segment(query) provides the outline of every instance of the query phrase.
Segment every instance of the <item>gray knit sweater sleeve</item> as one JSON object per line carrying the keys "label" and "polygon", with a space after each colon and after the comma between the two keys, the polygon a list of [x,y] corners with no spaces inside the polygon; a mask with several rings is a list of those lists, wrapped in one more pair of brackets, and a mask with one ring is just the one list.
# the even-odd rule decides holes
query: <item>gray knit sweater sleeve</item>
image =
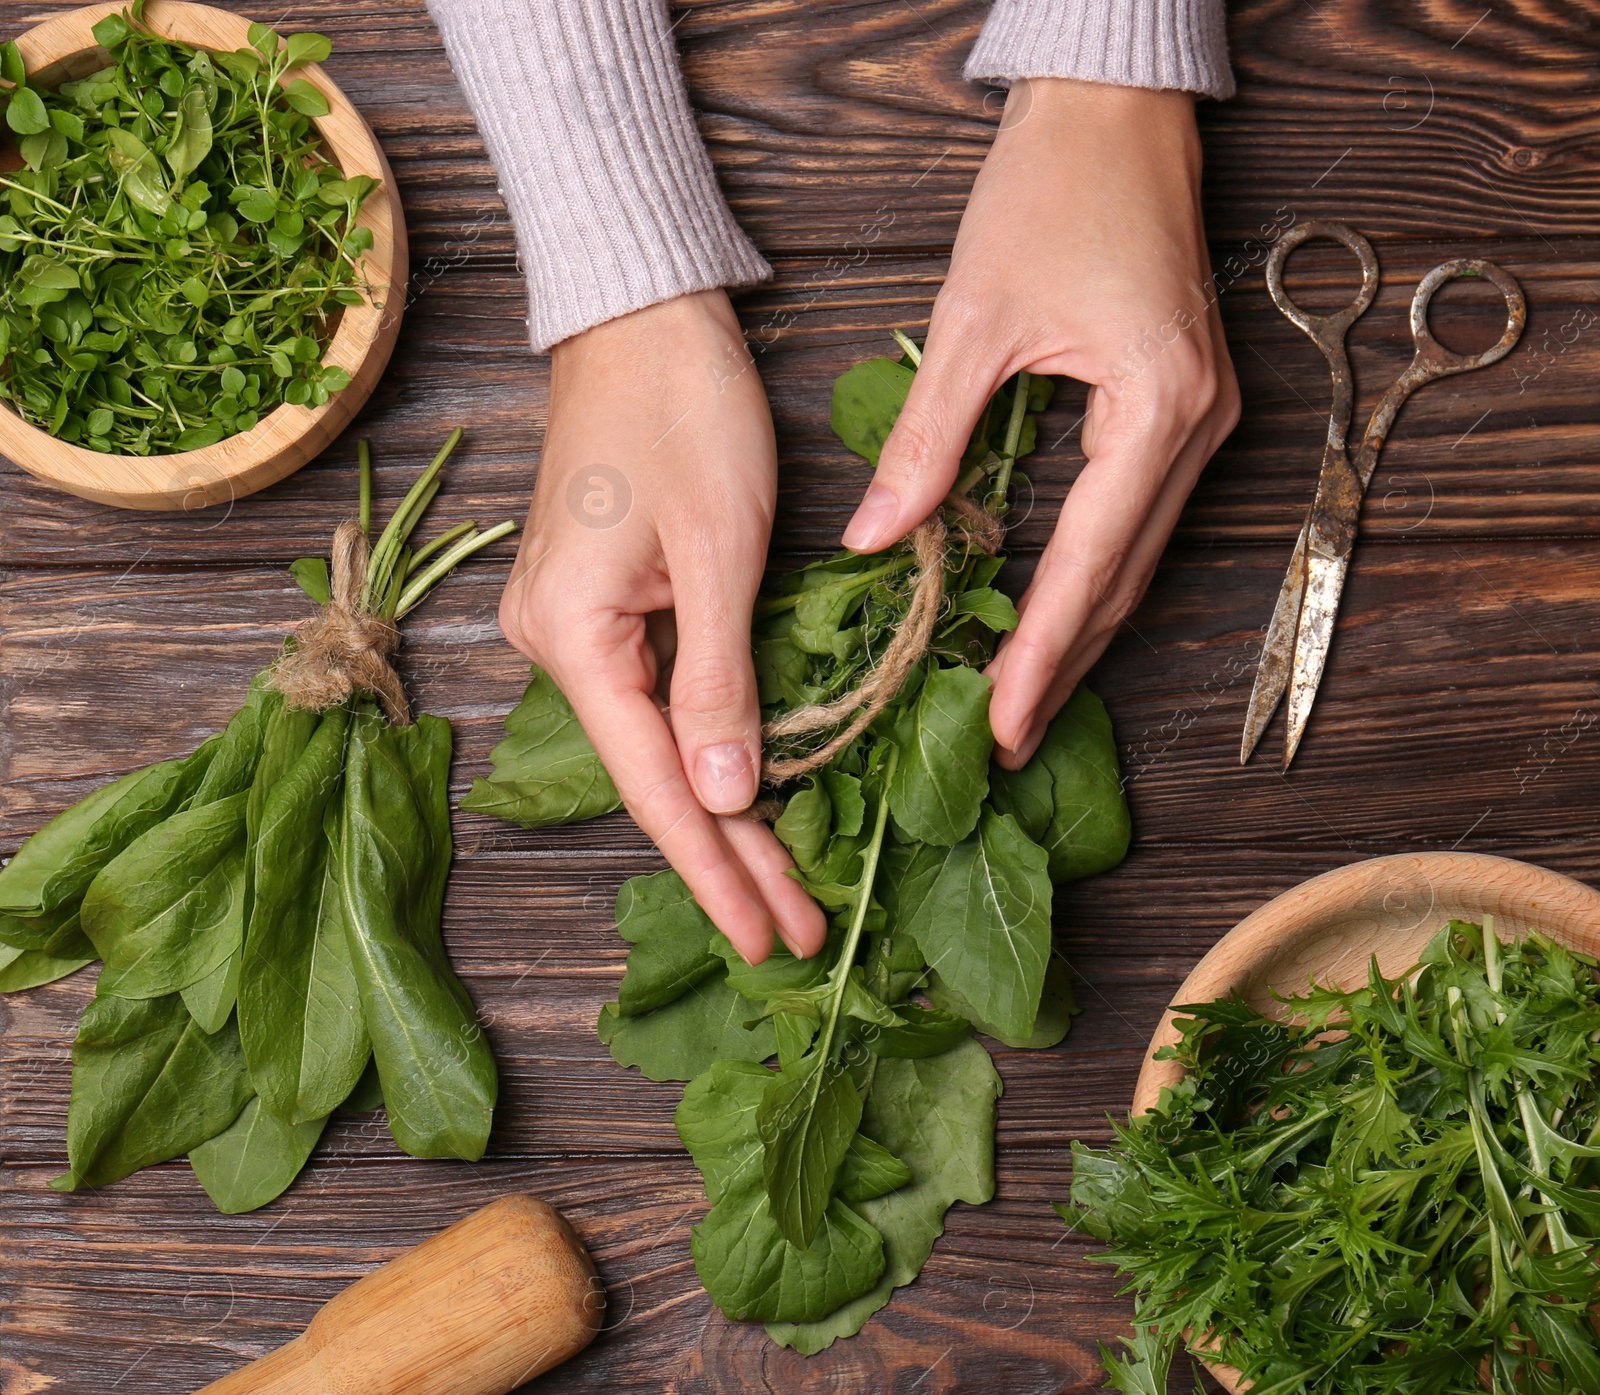
{"label": "gray knit sweater sleeve", "polygon": [[529,336],[538,351],[605,320],[693,291],[750,284],[768,278],[772,270],[734,220],[718,187],[687,98],[664,0],[427,0],[500,180],[530,292]]}
{"label": "gray knit sweater sleeve", "polygon": [[[531,342],[538,351],[605,320],[693,291],[754,284],[772,271],[731,216],[697,129],[678,63],[665,0],[427,0],[498,175],[529,286]],[[1019,77],[1061,76],[1133,86],[1180,89],[1222,97],[1231,94],[1222,0],[997,0],[965,69],[969,78],[1004,83]]]}
{"label": "gray knit sweater sleeve", "polygon": [[1220,98],[1233,96],[1234,84],[1228,58],[1223,0],[996,0],[964,69],[967,79],[1003,83],[1022,77],[1065,77],[1132,87],[1181,90]]}

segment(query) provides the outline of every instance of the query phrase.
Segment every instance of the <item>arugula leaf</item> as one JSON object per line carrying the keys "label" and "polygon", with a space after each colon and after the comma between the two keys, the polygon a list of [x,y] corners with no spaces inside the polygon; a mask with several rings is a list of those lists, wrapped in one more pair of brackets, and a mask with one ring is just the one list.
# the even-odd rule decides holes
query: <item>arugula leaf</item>
{"label": "arugula leaf", "polygon": [[830,1200],[839,1168],[860,1125],[863,1098],[849,1071],[836,1065],[827,1053],[814,1053],[768,1082],[757,1121],[763,1148],[763,1172],[770,1213],[784,1239],[803,1249],[811,1244]]}
{"label": "arugula leaf", "polygon": [[[1030,836],[1047,850],[1051,880],[1058,884],[1106,870],[1124,859],[1131,839],[1131,823],[1123,790],[1110,720],[1100,699],[1081,685],[1049,726],[1040,747],[1021,772],[1006,772],[996,765],[991,773],[994,806],[1002,812],[1014,812]],[[1043,774],[1050,776],[1051,810],[1047,825],[1037,825]]]}
{"label": "arugula leaf", "polygon": [[891,811],[899,828],[921,842],[942,847],[955,845],[972,833],[988,790],[988,767],[994,740],[987,720],[991,682],[974,669],[962,666],[934,669],[923,684],[916,700],[896,725],[895,738],[901,753],[889,794]]}
{"label": "arugula leaf", "polygon": [[628,880],[619,891],[616,909],[617,929],[633,945],[618,992],[617,1012],[624,1017],[638,1016],[669,1004],[725,966],[723,959],[710,947],[717,931],[676,871],[669,870]]}
{"label": "arugula leaf", "polygon": [[1013,818],[985,808],[974,833],[948,850],[924,844],[896,850],[886,897],[897,933],[912,935],[933,971],[1001,1034],[1025,1039],[1034,1029],[1050,951],[1051,888],[1045,851],[1026,837]]}
{"label": "arugula leaf", "polygon": [[757,1117],[773,1074],[761,1065],[720,1060],[687,1088],[675,1116],[679,1134],[705,1178],[712,1210],[692,1231],[691,1247],[699,1276],[717,1305],[736,1320],[765,1321],[784,1316],[806,1320],[822,1317],[873,1286],[884,1267],[883,1238],[859,1213],[837,1198],[829,1203],[810,1245],[802,1248],[787,1241],[769,1211]]}
{"label": "arugula leaf", "polygon": [[694,1079],[718,1060],[760,1061],[772,1056],[778,1047],[772,1021],[762,1020],[749,1027],[751,1005],[728,985],[725,974],[708,978],[665,1006],[636,1017],[621,1017],[614,1003],[604,1004],[597,1025],[598,1036],[620,1066],[637,1066],[647,1078],[658,1081]]}
{"label": "arugula leaf", "polygon": [[877,1285],[819,1320],[770,1324],[767,1333],[777,1342],[811,1356],[841,1337],[852,1336],[890,1299],[895,1288],[914,1281],[943,1230],[944,1215],[956,1200],[980,1204],[992,1198],[995,1108],[1003,1086],[986,1051],[971,1039],[934,1058],[917,1060],[881,1059],[863,1119],[863,1134],[889,1152],[911,1172],[911,1182],[881,1196],[856,1203],[854,1209],[883,1236],[886,1264]]}
{"label": "arugula leaf", "polygon": [[890,358],[874,358],[853,366],[837,379],[833,389],[831,425],[846,447],[876,466],[883,446],[895,423],[908,395],[914,372],[904,364]]}
{"label": "arugula leaf", "polygon": [[564,696],[549,677],[536,667],[521,701],[506,720],[506,738],[491,751],[492,776],[476,780],[461,805],[462,809],[492,814],[531,829],[600,816],[621,807],[620,797]]}

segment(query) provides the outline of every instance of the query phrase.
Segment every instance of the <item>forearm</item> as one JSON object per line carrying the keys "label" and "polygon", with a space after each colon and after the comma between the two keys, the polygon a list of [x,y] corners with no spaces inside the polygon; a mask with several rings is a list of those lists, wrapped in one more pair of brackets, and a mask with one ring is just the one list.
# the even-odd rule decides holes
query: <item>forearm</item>
{"label": "forearm", "polygon": [[969,80],[1005,83],[1024,77],[1063,77],[1123,86],[1180,90],[1220,98],[1232,96],[1235,89],[1228,58],[1223,0],[996,0],[964,70]]}
{"label": "forearm", "polygon": [[540,350],[603,321],[689,292],[750,284],[772,273],[727,208],[694,121],[672,41],[665,0],[427,0],[496,170],[516,232],[521,263],[529,285],[531,342]]}

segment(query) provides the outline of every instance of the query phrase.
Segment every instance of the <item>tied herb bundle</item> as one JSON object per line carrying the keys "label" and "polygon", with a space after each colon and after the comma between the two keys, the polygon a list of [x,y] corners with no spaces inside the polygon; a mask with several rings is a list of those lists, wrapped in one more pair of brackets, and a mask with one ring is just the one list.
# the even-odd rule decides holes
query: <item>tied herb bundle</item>
{"label": "tied herb bundle", "polygon": [[1600,1346],[1591,1309],[1600,1301],[1600,982],[1593,962],[1537,935],[1503,944],[1488,926],[1452,922],[1429,944],[1414,978],[1386,981],[1373,962],[1367,986],[1350,992],[1321,988],[1287,1001],[1288,1021],[1269,1019],[1237,1000],[1185,1007],[1181,1043],[1165,1053],[1188,1071],[1151,1112],[1116,1128],[1116,1147],[1101,1152],[1075,1144],[1074,1208],[1061,1213],[1112,1247],[1103,1257],[1125,1274],[1138,1299],[1131,1357],[1108,1359],[1115,1388],[1139,1395],[1159,1395],[1178,1348],[1240,1369],[1255,1395],[1480,1395],[1590,1395],[1600,1388]]}
{"label": "tied herb bundle", "polygon": [[[922,1268],[955,1200],[980,1203],[992,1197],[995,1105],[1002,1084],[974,1029],[1017,1047],[1049,1047],[1065,1036],[1073,1009],[1067,968],[1051,949],[1051,885],[1112,867],[1126,852],[1130,829],[1109,721],[1098,698],[1079,688],[1026,768],[1014,774],[992,764],[988,681],[979,670],[1017,614],[994,583],[999,513],[1016,460],[1033,448],[1033,414],[1047,403],[1050,385],[1021,374],[998,393],[974,432],[958,497],[906,544],[870,557],[846,553],[795,572],[758,608],[753,639],[765,728],[767,781],[790,785],[773,828],[795,858],[798,879],[831,915],[825,949],[802,961],[778,945],[760,966],[745,964],[671,871],[631,879],[617,898],[617,927],[632,946],[616,1001],[602,1008],[598,1031],[617,1061],[655,1079],[688,1081],[675,1121],[705,1181],[711,1211],[693,1231],[692,1250],[701,1283],[729,1317],[767,1323],[772,1338],[809,1355],[856,1331]],[[559,690],[538,671],[493,755],[493,777],[478,781],[463,805],[535,827],[595,816],[618,806],[617,794]],[[874,463],[910,388],[919,350],[904,340],[905,356],[858,364],[836,383],[832,423],[846,445]],[[966,494],[979,485],[991,509],[979,509]]]}
{"label": "tied herb bundle", "polygon": [[332,46],[322,35],[300,33],[283,40],[268,26],[251,25],[249,48],[215,54],[150,34],[141,27],[142,1],[93,27],[113,64],[50,92],[30,85],[15,43],[0,46],[6,118],[25,166],[0,177],[0,394],[29,421],[59,438],[102,452],[142,455],[199,449],[251,428],[281,403],[321,405],[351,381],[345,368],[320,362],[338,312],[364,299],[359,260],[372,245],[371,230],[356,225],[360,207],[378,182],[360,174],[347,179],[326,157],[312,120],[330,111],[323,93],[303,76],[283,81],[290,70],[326,59]]}
{"label": "tied herb bundle", "polygon": [[334,1110],[385,1107],[394,1140],[413,1156],[479,1158],[485,1148],[496,1096],[496,1071],[467,992],[449,967],[440,932],[442,902],[452,854],[447,784],[452,742],[449,722],[426,714],[413,721],[387,656],[398,645],[397,621],[462,559],[514,529],[510,522],[480,533],[466,524],[412,552],[407,543],[434,494],[458,430],[402,502],[369,555],[370,463],[362,443],[361,521],[340,525],[332,558],[296,562],[295,579],[324,609],[287,641],[284,659],[254,680],[240,713],[188,756],[133,771],[69,809],[28,840],[0,873],[0,992],[39,986],[101,958],[104,967],[75,1037],[67,1145],[70,1172],[51,1184],[62,1190],[103,1185],[184,1153],[221,1211],[251,1211],[278,1196],[302,1169]]}

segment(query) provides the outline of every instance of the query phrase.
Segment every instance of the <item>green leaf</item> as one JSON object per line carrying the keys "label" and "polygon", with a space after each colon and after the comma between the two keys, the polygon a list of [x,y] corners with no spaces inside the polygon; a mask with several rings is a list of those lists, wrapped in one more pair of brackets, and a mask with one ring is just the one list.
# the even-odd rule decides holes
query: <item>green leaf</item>
{"label": "green leaf", "polygon": [[186,88],[178,103],[179,123],[175,134],[165,151],[165,158],[174,178],[181,181],[197,168],[211,150],[213,142],[213,129],[209,99],[203,87],[197,85]]}
{"label": "green leaf", "polygon": [[344,707],[324,712],[316,732],[293,767],[268,792],[252,849],[254,897],[243,952],[239,1001],[240,1034],[255,1090],[270,1111],[289,1124],[324,1119],[351,1093],[371,1054],[339,888],[338,810],[350,716]]}
{"label": "green leaf", "polygon": [[192,1021],[177,993],[165,997],[137,1000],[98,995],[84,1011],[73,1048],[72,1094],[68,1120],[68,1154],[71,1172],[51,1184],[62,1190],[106,1185],[149,1165],[179,1156],[229,1127],[251,1094],[236,1030],[231,1023],[222,1031],[208,1036]]}
{"label": "green leaf", "polygon": [[423,714],[412,727],[392,727],[365,706],[353,719],[349,739],[339,853],[339,889],[360,995],[387,1105],[389,1127],[397,1143],[413,1156],[479,1159],[486,1147],[497,1090],[496,1069],[470,998],[446,959],[440,926],[444,887],[452,854],[447,786],[451,746],[449,722]]}
{"label": "green leaf", "polygon": [[889,1300],[895,1288],[911,1282],[921,1270],[942,1230],[945,1212],[957,1200],[979,1205],[993,1197],[995,1104],[1003,1088],[986,1050],[970,1039],[940,1056],[919,1060],[880,1060],[862,1121],[862,1134],[889,1152],[911,1172],[912,1181],[884,1195],[854,1204],[852,1209],[882,1235],[886,1263],[880,1280],[869,1290],[815,1320],[778,1322],[766,1329],[774,1341],[811,1356],[839,1338],[853,1335]]}
{"label": "green leaf", "polygon": [[195,1175],[221,1213],[234,1215],[255,1210],[277,1198],[294,1180],[308,1160],[325,1127],[326,1117],[295,1125],[277,1118],[257,1097],[249,1101],[229,1128],[191,1150],[189,1159]]}
{"label": "green leaf", "polygon": [[1136,1327],[1133,1338],[1119,1338],[1127,1350],[1127,1356],[1117,1355],[1102,1345],[1101,1354],[1108,1378],[1108,1386],[1127,1395],[1167,1395],[1171,1363],[1180,1345],[1178,1337],[1163,1338],[1154,1327]]}
{"label": "green leaf", "polygon": [[173,202],[156,155],[131,131],[117,126],[107,129],[107,152],[112,169],[120,176],[122,189],[135,205],[158,218],[166,214]]}
{"label": "green leaf", "polygon": [[1042,771],[1049,775],[1052,809],[1047,827],[1032,835],[1048,852],[1051,879],[1058,884],[1106,870],[1124,859],[1131,839],[1131,822],[1123,790],[1114,737],[1103,703],[1082,685],[1050,724],[1040,747],[1021,772],[1007,772],[996,766],[991,772],[994,806],[1002,812],[1016,812],[1023,826],[1036,825]]}
{"label": "green leaf", "polygon": [[860,1122],[863,1097],[847,1069],[815,1052],[791,1070],[773,1077],[767,1085],[757,1122],[764,1149],[763,1165],[770,1215],[785,1239],[802,1250],[811,1245],[832,1196],[836,1174]]}
{"label": "green leaf", "polygon": [[491,751],[492,774],[476,781],[460,806],[465,810],[491,814],[532,829],[599,816],[620,808],[621,799],[567,701],[549,675],[534,667],[532,679],[518,705],[506,719],[506,737]]}
{"label": "green leaf", "polygon": [[38,917],[23,917],[0,914],[0,944],[23,950],[36,951],[52,957],[93,956],[95,952],[92,945],[82,933],[78,903],[71,903]]}
{"label": "green leaf", "polygon": [[20,87],[11,94],[6,111],[6,121],[10,129],[18,135],[27,136],[43,133],[50,128],[49,117],[39,93],[31,88]]}
{"label": "green leaf", "polygon": [[287,43],[287,67],[293,68],[312,63],[326,62],[331,53],[331,41],[323,35],[310,32],[301,32],[289,36]]}
{"label": "green leaf", "polygon": [[123,42],[129,36],[130,30],[128,23],[121,13],[113,13],[105,16],[93,25],[91,31],[97,43],[102,47],[110,49]]}
{"label": "green leaf", "polygon": [[974,1029],[1015,1049],[1046,1049],[1059,1043],[1069,1032],[1072,1018],[1078,1010],[1072,987],[1070,966],[1059,953],[1052,953],[1046,971],[1039,1009],[1031,1031],[1024,1035],[1006,1033],[987,1020],[975,1006],[936,974],[931,974],[926,989],[929,998],[941,1010],[965,1020]]}
{"label": "green leaf", "polygon": [[240,186],[235,192],[234,201],[241,216],[253,224],[264,224],[272,222],[277,215],[278,207],[276,198],[266,189],[253,186]]}
{"label": "green leaf", "polygon": [[25,66],[19,47],[15,41],[8,41],[0,45],[0,78],[18,88],[27,87],[27,78]]}
{"label": "green leaf", "polygon": [[43,254],[33,253],[26,257],[18,274],[16,296],[21,305],[33,308],[58,302],[80,286],[79,273],[71,267]]}
{"label": "green leaf", "polygon": [[640,1016],[622,1017],[612,1002],[603,1006],[597,1025],[598,1036],[620,1066],[637,1066],[647,1078],[659,1081],[693,1079],[719,1060],[762,1061],[776,1052],[775,1028],[768,1019],[746,1028],[751,1015],[750,1003],[730,987],[724,974],[708,978],[662,1008]]}
{"label": "green leaf", "polygon": [[322,92],[306,79],[299,78],[291,81],[284,89],[287,102],[295,111],[312,118],[319,118],[329,115],[330,105]]}
{"label": "green leaf", "polygon": [[883,446],[903,408],[915,371],[890,358],[875,358],[853,366],[837,379],[833,387],[831,427],[847,448],[876,466]]}
{"label": "green leaf", "polygon": [[807,1320],[829,1313],[873,1285],[883,1270],[882,1238],[841,1200],[831,1201],[811,1245],[803,1250],[785,1240],[771,1216],[762,1175],[762,1146],[755,1121],[773,1073],[758,1065],[721,1060],[686,1089],[675,1118],[679,1133],[705,1178],[712,1211],[693,1230],[691,1244],[698,1275],[712,1298],[729,1317],[743,1321]]}
{"label": "green leaf", "polygon": [[328,564],[325,558],[300,558],[290,564],[289,573],[303,592],[318,605],[328,605],[331,601],[331,583]]}
{"label": "green leaf", "polygon": [[1013,631],[1019,623],[1019,616],[1011,599],[999,590],[986,586],[967,590],[958,594],[951,603],[950,614],[952,619],[974,618],[991,630],[1000,633]]}
{"label": "green leaf", "polygon": [[0,993],[18,992],[52,982],[70,975],[95,960],[91,946],[87,954],[54,955],[40,950],[27,950],[8,945],[0,945]]}
{"label": "green leaf", "polygon": [[49,118],[52,128],[67,139],[82,144],[85,130],[83,119],[74,112],[60,108],[52,108],[49,112]]}
{"label": "green leaf", "polygon": [[618,992],[617,1011],[623,1017],[645,1014],[673,1001],[725,966],[722,959],[710,947],[716,929],[676,872],[670,870],[630,879],[619,891],[616,910],[618,932],[633,945]]}
{"label": "green leaf", "polygon": [[836,1184],[838,1196],[846,1202],[862,1202],[875,1199],[912,1181],[912,1171],[888,1150],[863,1133],[857,1132],[852,1138],[839,1170]]}
{"label": "green leaf", "polygon": [[190,1014],[204,1032],[213,1033],[222,1029],[236,1007],[241,956],[237,950],[205,977],[180,989],[180,994]]}
{"label": "green leaf", "polygon": [[942,1054],[970,1036],[972,1028],[967,1018],[956,1013],[925,1008],[913,1003],[898,1003],[893,1011],[902,1019],[902,1025],[888,1026],[870,1035],[868,1042],[874,1053],[881,1057],[921,1059]]}
{"label": "green leaf", "polygon": [[244,922],[245,792],[240,793],[173,815],[141,836],[100,872],[85,893],[82,913],[84,929],[105,962],[99,991],[123,997],[148,999],[172,994],[206,976],[238,949]]}
{"label": "green leaf", "polygon": [[889,793],[890,809],[897,825],[916,840],[942,847],[954,846],[972,833],[988,790],[988,764],[994,741],[987,718],[992,683],[975,669],[962,666],[934,669],[923,684],[915,702],[896,725],[895,738],[901,752]]}
{"label": "green leaf", "polygon": [[216,747],[207,744],[186,760],[169,761],[139,769],[105,786],[61,814],[28,840],[0,873],[0,912],[23,916],[40,916],[79,899],[100,869],[150,827],[164,819],[185,801],[203,774]]}
{"label": "green leaf", "polygon": [[247,31],[248,42],[261,56],[270,62],[277,57],[281,40],[276,30],[263,24],[251,22]]}
{"label": "green leaf", "polygon": [[887,897],[895,932],[911,934],[931,967],[974,1008],[978,1015],[1008,1037],[1026,1038],[1034,1029],[1050,951],[1051,888],[1045,851],[1026,837],[1013,818],[985,809],[973,834],[949,850],[920,845],[891,850]]}

